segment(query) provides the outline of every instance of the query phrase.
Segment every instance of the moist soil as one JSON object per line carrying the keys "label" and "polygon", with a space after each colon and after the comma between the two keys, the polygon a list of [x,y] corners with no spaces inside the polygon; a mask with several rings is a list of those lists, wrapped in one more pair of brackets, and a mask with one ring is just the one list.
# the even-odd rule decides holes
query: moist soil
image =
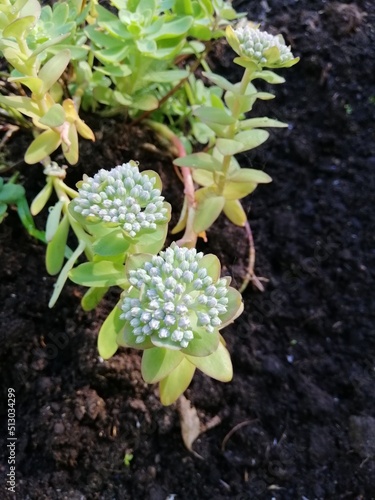
{"label": "moist soil", "polygon": [[[242,165],[262,169],[271,175],[274,183],[259,187],[245,202],[256,245],[256,272],[265,287],[263,294],[250,284],[244,293],[245,313],[224,333],[234,364],[234,381],[225,385],[198,373],[185,394],[208,429],[193,444],[195,455],[183,446],[177,405],[162,407],[155,387],[146,385],[140,377],[140,357],[137,351],[123,349],[105,363],[97,355],[96,340],[100,325],[117,300],[118,290],[111,291],[95,312],[85,313],[79,305],[84,289],[68,283],[54,309],[47,308],[54,281],[44,270],[44,246],[26,234],[13,210],[0,227],[1,295],[0,303],[2,391],[1,498],[15,498],[6,488],[7,460],[6,403],[8,386],[16,389],[16,499],[153,499],[364,499],[375,499],[374,295],[374,226],[373,221],[375,150],[375,6],[371,0],[345,3],[318,0],[240,1],[234,5],[271,32],[281,32],[301,61],[293,68],[282,71],[286,84],[272,87],[277,100],[260,103],[253,116],[267,115],[289,123],[289,128],[273,131],[266,145],[240,159]],[[172,203],[177,217],[183,191],[172,167],[172,157],[150,131],[128,125],[119,119],[104,120],[89,116],[85,118],[95,130],[97,143],[82,142],[79,166],[67,169],[71,186],[83,176],[136,158],[143,169],[154,168],[161,174],[166,198]],[[200,242],[200,249],[218,254],[223,264],[223,273],[231,275],[238,288],[246,273],[248,249],[245,231],[221,218],[208,233],[208,243]],[[21,163],[26,138],[19,132],[8,143],[9,164],[16,163],[30,200],[43,186],[42,168]],[[210,59],[213,69],[236,82],[241,72],[231,64],[233,52],[219,44]],[[42,229],[45,218],[36,219]]]}

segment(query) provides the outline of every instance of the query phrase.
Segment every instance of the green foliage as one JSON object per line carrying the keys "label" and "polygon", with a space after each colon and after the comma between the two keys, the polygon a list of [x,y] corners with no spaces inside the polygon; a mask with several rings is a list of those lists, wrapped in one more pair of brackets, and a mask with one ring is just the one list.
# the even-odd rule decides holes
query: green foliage
{"label": "green foliage", "polygon": [[[230,278],[222,278],[220,263],[215,255],[198,253],[194,248],[198,235],[202,236],[223,212],[237,226],[246,226],[247,218],[240,200],[271,179],[266,173],[247,166],[241,168],[236,156],[262,146],[270,136],[264,128],[288,126],[278,120],[250,115],[257,100],[271,100],[275,95],[257,89],[254,83],[259,78],[271,85],[285,82],[273,69],[290,67],[298,61],[282,39],[248,26],[233,29],[231,23],[241,17],[228,2],[221,0],[112,0],[108,9],[95,0],[62,0],[43,8],[37,0],[4,0],[0,8],[0,51],[10,68],[0,105],[21,124],[31,120],[34,137],[25,154],[26,164],[43,163],[47,182],[32,203],[30,212],[23,188],[12,179],[6,185],[0,178],[0,223],[5,216],[9,205],[16,205],[22,222],[30,233],[46,243],[46,266],[48,273],[58,276],[49,305],[54,305],[67,279],[88,288],[81,301],[84,311],[94,309],[112,286],[122,290],[118,303],[102,324],[98,339],[98,350],[102,359],[110,359],[120,346],[140,349],[142,353],[142,376],[147,383],[159,383],[162,404],[172,404],[189,385],[197,368],[217,381],[229,382],[233,375],[232,362],[220,331],[242,314],[243,306],[241,294],[230,286]],[[102,169],[93,177],[85,176],[77,185],[77,192],[64,183],[66,171],[49,158],[60,146],[66,161],[73,165],[78,162],[79,136],[95,141],[94,134],[78,115],[81,108],[107,115],[121,114],[136,121],[142,120],[171,142],[178,152],[174,165],[181,168],[185,198],[180,218],[172,233],[185,230],[184,237],[163,251],[172,209],[161,194],[161,180],[154,171],[140,172],[136,161],[120,165],[109,171]],[[234,62],[244,69],[241,81],[233,83],[211,71],[206,59],[212,42],[225,36],[237,55]],[[45,232],[36,229],[32,218],[46,207],[53,191],[58,201],[49,210]],[[72,250],[68,244],[72,231],[77,244]],[[125,455],[124,464],[128,467],[133,455]],[[205,146],[203,151],[193,152],[198,143]],[[199,64],[205,70],[197,77]]]}
{"label": "green foliage", "polygon": [[32,119],[34,127],[35,138],[26,151],[25,162],[32,164],[44,161],[60,146],[67,161],[74,165],[78,160],[78,134],[88,139],[94,140],[93,132],[79,117],[73,101],[67,98],[60,103],[63,92],[60,81],[72,58],[77,59],[88,56],[88,48],[82,47],[86,39],[78,29],[79,23],[83,22],[88,8],[79,14],[80,2],[72,1],[67,4],[55,4],[53,11],[48,5],[42,8],[36,0],[17,1],[9,0],[1,7],[0,30],[1,34],[0,51],[12,70],[7,82],[27,88],[27,95],[0,95],[0,105],[7,109],[11,108]]}

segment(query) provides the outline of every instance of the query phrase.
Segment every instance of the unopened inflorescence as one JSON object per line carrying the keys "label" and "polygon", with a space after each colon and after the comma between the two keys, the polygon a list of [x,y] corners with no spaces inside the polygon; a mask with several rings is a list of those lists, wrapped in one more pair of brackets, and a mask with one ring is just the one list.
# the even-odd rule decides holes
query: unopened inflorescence
{"label": "unopened inflorescence", "polygon": [[109,171],[102,169],[92,177],[87,177],[78,189],[79,195],[75,200],[74,210],[92,221],[101,221],[121,226],[132,238],[136,237],[141,230],[155,230],[158,224],[168,221],[167,210],[163,204],[164,199],[159,189],[155,188],[155,179],[139,172],[136,162],[131,161],[115,167]]}
{"label": "unopened inflorescence", "polygon": [[222,322],[220,316],[227,312],[228,297],[227,279],[219,279],[215,283],[205,267],[200,266],[200,262],[203,257],[203,253],[197,253],[196,249],[181,248],[173,244],[164,251],[160,252],[159,256],[154,256],[139,269],[129,271],[129,281],[133,287],[141,291],[138,298],[125,297],[121,305],[122,313],[121,318],[130,322],[137,343],[143,343],[148,336],[152,340],[156,337],[159,344],[165,339],[167,346],[178,349],[186,348],[195,335],[194,330],[211,334],[218,330]]}
{"label": "unopened inflorescence", "polygon": [[246,26],[234,30],[240,44],[240,50],[241,54],[257,61],[258,63],[263,64],[267,63],[267,58],[265,52],[272,47],[276,47],[279,51],[280,56],[279,61],[282,64],[293,59],[293,55],[289,47],[285,45],[285,43],[281,37],[271,35],[271,34]]}

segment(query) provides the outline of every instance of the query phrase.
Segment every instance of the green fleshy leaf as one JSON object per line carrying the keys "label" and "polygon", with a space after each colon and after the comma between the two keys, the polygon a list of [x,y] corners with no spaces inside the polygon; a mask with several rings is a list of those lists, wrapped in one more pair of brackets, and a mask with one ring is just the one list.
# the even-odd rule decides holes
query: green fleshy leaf
{"label": "green fleshy leaf", "polygon": [[260,170],[244,168],[240,169],[229,176],[230,181],[241,183],[251,182],[259,184],[262,183],[269,183],[273,180],[269,175],[264,172]]}
{"label": "green fleshy leaf", "polygon": [[182,393],[187,389],[190,384],[195,372],[195,366],[189,362],[185,357],[180,364],[166,377],[160,381],[159,387],[161,403],[165,406],[170,405],[175,402]]}
{"label": "green fleshy leaf", "polygon": [[228,219],[234,224],[241,227],[245,226],[247,220],[247,216],[240,202],[237,198],[236,200],[226,200],[223,210]]}
{"label": "green fleshy leaf", "polygon": [[264,70],[262,71],[256,72],[252,75],[253,79],[257,78],[262,79],[267,82],[273,84],[281,84],[285,82],[285,79],[282,77],[273,72],[273,71]]}
{"label": "green fleshy leaf", "polygon": [[64,215],[53,237],[47,246],[46,255],[46,266],[47,272],[51,275],[55,275],[59,273],[63,265],[65,253],[65,248],[69,231],[70,225],[68,216]]}
{"label": "green fleshy leaf", "polygon": [[152,95],[142,95],[140,96],[136,96],[133,100],[130,106],[130,107],[135,108],[138,110],[150,111],[158,108],[159,104],[158,98]]}
{"label": "green fleshy leaf", "polygon": [[58,148],[61,143],[61,139],[60,134],[52,130],[46,130],[35,139],[30,145],[27,150],[25,154],[25,162],[29,164],[34,164],[41,161],[54,152]]}
{"label": "green fleshy leaf", "polygon": [[144,351],[142,358],[141,370],[143,378],[148,384],[156,383],[167,376],[181,363],[185,356],[179,351],[173,351],[169,349],[155,347]]}
{"label": "green fleshy leaf", "polygon": [[207,375],[222,382],[228,382],[232,380],[233,376],[233,368],[229,352],[221,341],[219,343],[217,350],[208,356],[204,357],[198,357],[186,356],[187,359],[200,370]]}
{"label": "green fleshy leaf", "polygon": [[5,27],[2,33],[2,37],[7,38],[15,38],[18,40],[24,39],[26,36],[26,32],[34,26],[36,22],[36,18],[30,15],[30,16],[21,17],[15,20],[9,24]]}
{"label": "green fleshy leaf", "polygon": [[241,152],[250,150],[256,148],[262,144],[268,139],[269,135],[267,131],[260,129],[251,129],[253,130],[240,132],[233,138],[244,145]]}
{"label": "green fleshy leaf", "polygon": [[202,72],[202,75],[221,88],[228,91],[233,91],[234,89],[234,85],[228,81],[228,80],[221,76],[214,73],[206,72]]}
{"label": "green fleshy leaf", "polygon": [[153,187],[155,189],[160,189],[158,190],[162,191],[162,182],[160,177],[158,173],[152,170],[145,170],[141,172],[143,174],[141,175],[146,175],[151,179],[155,179],[155,183]]}
{"label": "green fleshy leaf", "polygon": [[146,233],[141,236],[137,243],[132,246],[132,251],[138,253],[144,253],[156,255],[163,248],[168,231],[168,223],[157,226],[157,229],[150,233]]}
{"label": "green fleshy leaf", "polygon": [[215,181],[213,173],[209,171],[201,169],[196,169],[192,171],[193,180],[198,184],[205,187],[213,186],[215,183]]}
{"label": "green fleshy leaf", "polygon": [[71,58],[71,54],[69,50],[62,50],[45,63],[45,64],[39,72],[38,76],[43,82],[43,93],[47,92],[52,86],[61,76],[65,70]]}
{"label": "green fleshy leaf", "polygon": [[97,262],[88,262],[81,264],[69,273],[69,277],[74,283],[90,287],[108,287],[117,285],[120,286],[127,282],[124,271],[124,267],[122,264],[114,263],[110,261],[101,261]]}
{"label": "green fleshy leaf", "polygon": [[61,126],[64,122],[66,117],[65,112],[63,108],[60,104],[54,104],[47,112],[43,117],[38,120],[41,124],[45,125],[52,128]]}
{"label": "green fleshy leaf", "polygon": [[201,169],[210,171],[215,172],[220,172],[222,169],[222,164],[216,159],[209,154],[205,153],[194,153],[189,155],[175,159],[173,163],[180,167],[186,167],[196,169]]}
{"label": "green fleshy leaf", "polygon": [[63,142],[62,144],[62,148],[64,156],[68,162],[72,165],[74,165],[78,162],[79,154],[78,138],[77,131],[75,124],[70,124],[68,134],[68,139],[70,142],[70,146]]}
{"label": "green fleshy leaf", "polygon": [[50,197],[52,193],[53,187],[52,182],[48,180],[43,188],[34,199],[31,204],[30,210],[32,215],[36,215],[40,213],[45,206]]}
{"label": "green fleshy leaf", "polygon": [[214,223],[219,216],[223,209],[225,202],[225,195],[223,192],[224,196],[219,196],[213,195],[205,198],[201,201],[199,200],[194,219],[193,226],[195,232],[198,233],[205,231]]}
{"label": "green fleshy leaf", "polygon": [[84,295],[81,300],[81,306],[84,311],[90,311],[94,309],[100,302],[108,290],[108,287],[90,287]]}
{"label": "green fleshy leaf", "polygon": [[133,334],[133,329],[129,323],[130,322],[126,322],[123,329],[118,334],[116,340],[119,346],[135,348],[136,349],[143,350],[147,349],[154,348],[154,346],[149,336],[146,336],[144,341],[140,343],[136,341],[138,337]]}
{"label": "green fleshy leaf", "polygon": [[240,114],[250,112],[257,97],[257,93],[248,95],[241,95],[231,92],[226,92],[224,98],[225,98],[225,102],[230,110],[233,112],[235,108]]}
{"label": "green fleshy leaf", "polygon": [[258,117],[260,118],[255,118],[244,120],[240,123],[240,129],[243,130],[250,130],[256,128],[272,127],[279,128],[283,128],[288,127],[288,124],[282,122],[277,120],[271,119],[267,117]]}
{"label": "green fleshy leaf", "polygon": [[225,110],[206,106],[201,106],[194,112],[195,116],[196,116],[205,123],[209,123],[212,122],[219,125],[230,125],[236,122],[235,118],[226,112]]}
{"label": "green fleshy leaf", "polygon": [[243,311],[244,307],[241,294],[237,290],[232,287],[229,287],[227,297],[229,301],[227,307],[227,312],[219,316],[222,322],[220,326],[220,330],[226,326],[234,322],[235,319],[240,316]]}
{"label": "green fleshy leaf", "polygon": [[130,245],[130,241],[124,238],[124,232],[120,229],[116,229],[112,231],[96,241],[93,245],[93,249],[96,254],[103,256],[113,256],[125,253]]}
{"label": "green fleshy leaf", "polygon": [[7,183],[1,188],[0,189],[0,202],[3,202],[7,204],[16,203],[24,196],[25,196],[25,189],[20,185],[19,184]]}
{"label": "green fleshy leaf", "polygon": [[259,69],[259,66],[253,61],[244,56],[242,56],[234,58],[233,62],[238,65],[245,68],[250,70],[252,73]]}
{"label": "green fleshy leaf", "polygon": [[221,266],[220,261],[216,255],[212,254],[207,254],[203,256],[203,257],[199,262],[199,268],[205,268],[207,271],[208,275],[212,278],[214,282],[216,281],[220,278]]}
{"label": "green fleshy leaf", "polygon": [[170,70],[166,71],[151,72],[143,77],[144,81],[152,82],[165,83],[171,83],[180,81],[189,76],[189,72],[186,70]]}
{"label": "green fleshy leaf", "polygon": [[231,26],[227,26],[225,34],[227,39],[228,43],[233,50],[238,54],[240,53],[240,43],[233,28]]}
{"label": "green fleshy leaf", "polygon": [[217,329],[212,333],[208,333],[205,328],[196,326],[197,327],[193,327],[194,339],[190,341],[188,346],[180,351],[184,353],[191,356],[198,357],[208,356],[217,349],[219,342],[219,335]]}
{"label": "green fleshy leaf", "polygon": [[157,31],[153,37],[156,40],[166,39],[173,38],[183,35],[187,34],[188,30],[192,26],[194,19],[190,16],[184,16],[186,17],[181,17],[169,22],[165,22],[160,30]]}
{"label": "green fleshy leaf", "polygon": [[60,200],[50,209],[46,224],[46,238],[47,242],[51,241],[55,234],[57,230],[59,224],[62,211],[64,205],[64,201]]}
{"label": "green fleshy leaf", "polygon": [[237,200],[243,198],[248,195],[252,193],[257,187],[257,183],[251,182],[233,182],[228,180],[224,186],[223,195],[226,201],[231,200]]}
{"label": "green fleshy leaf", "polygon": [[234,155],[243,150],[244,144],[240,142],[233,140],[221,138],[219,138],[216,142],[216,146],[220,153],[224,156],[230,156]]}
{"label": "green fleshy leaf", "polygon": [[21,113],[29,117],[34,118],[38,118],[41,116],[41,112],[36,102],[34,102],[31,98],[27,97],[19,96],[4,96],[0,95],[0,104],[11,107],[17,109]]}
{"label": "green fleshy leaf", "polygon": [[24,85],[31,90],[31,92],[37,95],[40,95],[43,91],[43,82],[40,78],[36,77],[23,76],[21,77],[14,77],[7,79],[11,82],[19,83]]}
{"label": "green fleshy leaf", "polygon": [[129,256],[126,262],[125,268],[125,272],[128,277],[131,270],[137,270],[143,268],[144,264],[151,261],[153,256],[152,254],[144,253],[140,253],[138,254],[134,254]]}
{"label": "green fleshy leaf", "polygon": [[114,309],[110,313],[105,320],[101,327],[99,332],[97,344],[99,356],[106,360],[112,357],[116,352],[119,346],[117,340],[118,335],[120,335],[125,323],[124,320],[120,319],[120,316],[122,312],[117,304]]}
{"label": "green fleshy leaf", "polygon": [[48,307],[52,308],[56,302],[61,292],[68,277],[69,272],[72,268],[79,257],[83,252],[86,245],[84,241],[80,241],[78,246],[67,261],[62,269],[56,282],[54,286],[54,291],[49,302]]}

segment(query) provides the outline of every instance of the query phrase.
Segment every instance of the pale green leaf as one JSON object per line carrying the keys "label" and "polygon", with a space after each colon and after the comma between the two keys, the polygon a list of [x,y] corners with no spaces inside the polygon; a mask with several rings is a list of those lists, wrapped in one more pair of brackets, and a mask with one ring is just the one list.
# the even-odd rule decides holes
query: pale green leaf
{"label": "pale green leaf", "polygon": [[181,350],[183,353],[191,356],[198,357],[202,357],[207,356],[216,350],[218,346],[219,342],[219,334],[217,329],[211,333],[207,332],[204,327],[197,327],[192,326],[194,334],[194,339],[190,341],[187,347]]}
{"label": "pale green leaf", "polygon": [[239,127],[244,130],[248,130],[256,128],[270,127],[283,128],[288,127],[288,124],[282,122],[277,120],[271,119],[267,117],[260,117],[258,118],[254,118],[241,121]]}
{"label": "pale green leaf", "polygon": [[37,195],[32,202],[30,208],[31,214],[35,216],[36,215],[40,213],[43,208],[44,208],[52,193],[53,187],[52,182],[48,181],[47,181],[45,186],[43,188]]}
{"label": "pale green leaf", "polygon": [[242,198],[252,193],[256,188],[258,183],[250,182],[233,182],[228,180],[224,186],[223,195],[226,200],[237,200]]}
{"label": "pale green leaf", "polygon": [[63,108],[60,104],[54,104],[47,112],[43,117],[38,120],[41,124],[45,125],[52,128],[61,126],[64,122],[66,117],[65,112]]}
{"label": "pale green leaf", "polygon": [[202,122],[207,123],[212,122],[219,125],[230,125],[236,122],[235,118],[225,111],[226,110],[212,107],[202,106],[193,112]]}
{"label": "pale green leaf", "polygon": [[25,162],[29,164],[34,164],[41,161],[54,152],[58,148],[61,143],[61,139],[60,134],[52,130],[47,130],[38,136],[34,140],[30,145],[27,150],[25,154]]}
{"label": "pale green leaf", "polygon": [[28,97],[18,96],[4,96],[0,95],[0,105],[6,106],[17,109],[21,113],[29,117],[33,118],[37,118],[41,116],[41,112],[38,107],[37,103]]}
{"label": "pale green leaf", "polygon": [[223,210],[228,219],[234,224],[241,227],[245,226],[247,219],[246,214],[239,200],[238,199],[234,200],[226,200]]}
{"label": "pale green leaf", "polygon": [[251,182],[259,184],[260,183],[270,183],[272,180],[270,176],[263,171],[254,169],[243,168],[236,171],[232,174],[230,174],[229,179],[230,181],[239,183],[246,182]]}
{"label": "pale green leaf", "polygon": [[243,143],[233,140],[221,138],[219,138],[216,142],[216,146],[220,153],[224,156],[230,156],[234,155],[243,150]]}
{"label": "pale green leaf", "polygon": [[222,382],[229,382],[233,377],[233,368],[229,352],[221,341],[219,343],[217,350],[211,354],[205,357],[200,357],[186,356],[187,359],[200,370],[207,375]]}
{"label": "pale green leaf", "polygon": [[269,135],[267,131],[260,129],[252,129],[252,130],[240,132],[233,138],[244,145],[241,152],[250,150],[256,148],[262,144],[268,139]]}
{"label": "pale green leaf", "polygon": [[30,30],[34,26],[36,22],[36,18],[32,15],[28,16],[20,17],[15,20],[6,26],[1,34],[5,38],[11,38],[13,37],[19,40],[25,39],[26,32]]}
{"label": "pale green leaf", "polygon": [[244,307],[241,294],[237,290],[232,287],[229,287],[227,296],[228,300],[227,308],[227,312],[219,316],[222,322],[220,329],[224,328],[226,326],[234,322],[234,320],[242,314]]}
{"label": "pale green leaf", "polygon": [[60,272],[63,265],[65,253],[65,248],[70,227],[68,215],[64,215],[53,237],[47,246],[46,255],[46,266],[47,272],[51,275],[55,275]]}
{"label": "pale green leaf", "polygon": [[234,85],[228,81],[228,80],[221,76],[214,73],[208,72],[202,72],[202,75],[221,88],[228,91],[234,91]]}
{"label": "pale green leaf", "polygon": [[38,76],[43,82],[43,92],[47,92],[52,86],[61,76],[65,70],[71,58],[71,54],[69,50],[62,50],[45,63],[45,64],[39,72]]}
{"label": "pale green leaf", "polygon": [[285,79],[272,71],[266,70],[262,70],[264,71],[255,72],[253,75],[253,79],[257,78],[262,79],[269,83],[274,84],[281,84],[285,82]]}
{"label": "pale green leaf", "polygon": [[189,72],[186,70],[168,70],[170,71],[165,71],[151,72],[145,75],[143,78],[144,81],[152,82],[165,83],[170,83],[177,82],[189,76]]}
{"label": "pale green leaf", "polygon": [[129,246],[131,242],[124,238],[124,232],[120,229],[115,229],[101,238],[95,241],[93,245],[93,249],[96,254],[103,256],[113,256],[125,253]]}
{"label": "pale green leaf", "polygon": [[60,273],[58,278],[54,286],[54,291],[49,302],[48,307],[52,308],[56,302],[63,288],[68,277],[69,272],[72,268],[79,257],[83,252],[86,246],[86,242],[80,241],[78,246],[67,261],[64,266]]}
{"label": "pale green leaf", "polygon": [[184,358],[180,364],[166,377],[160,381],[159,387],[161,403],[165,406],[172,405],[178,398],[188,387],[194,375],[195,370],[195,366],[185,358]]}
{"label": "pale green leaf", "polygon": [[219,216],[223,209],[225,202],[225,196],[211,196],[206,198],[199,202],[194,219],[193,226],[195,232],[200,233],[207,230],[216,220]]}
{"label": "pale green leaf", "polygon": [[69,125],[68,136],[69,144],[64,143],[66,142],[62,142],[62,148],[64,156],[71,165],[75,165],[78,161],[79,155],[78,136],[76,127],[74,123]]}
{"label": "pale green leaf", "polygon": [[47,242],[51,241],[55,234],[59,225],[62,211],[64,204],[64,200],[59,200],[51,209],[50,207],[49,213],[46,224],[46,240]]}
{"label": "pale green leaf", "polygon": [[122,312],[120,308],[116,305],[114,309],[110,313],[105,320],[100,329],[97,343],[99,356],[106,360],[112,357],[116,352],[118,348],[117,337],[120,333],[124,326],[124,321],[120,317]]}
{"label": "pale green leaf", "polygon": [[114,263],[110,261],[100,261],[98,262],[88,262],[81,264],[69,273],[69,277],[74,283],[90,287],[107,287],[116,285],[120,286],[126,283],[127,281],[124,270],[124,266],[121,264]]}
{"label": "pale green leaf", "polygon": [[174,164],[180,167],[187,167],[195,169],[201,169],[210,171],[215,172],[220,172],[222,169],[222,164],[216,159],[212,155],[205,153],[201,152],[199,153],[195,153],[182,157],[178,158],[173,161]]}
{"label": "pale green leaf", "polygon": [[143,378],[148,384],[157,383],[168,375],[183,361],[184,355],[179,351],[156,347],[144,351],[142,358],[141,370]]}

